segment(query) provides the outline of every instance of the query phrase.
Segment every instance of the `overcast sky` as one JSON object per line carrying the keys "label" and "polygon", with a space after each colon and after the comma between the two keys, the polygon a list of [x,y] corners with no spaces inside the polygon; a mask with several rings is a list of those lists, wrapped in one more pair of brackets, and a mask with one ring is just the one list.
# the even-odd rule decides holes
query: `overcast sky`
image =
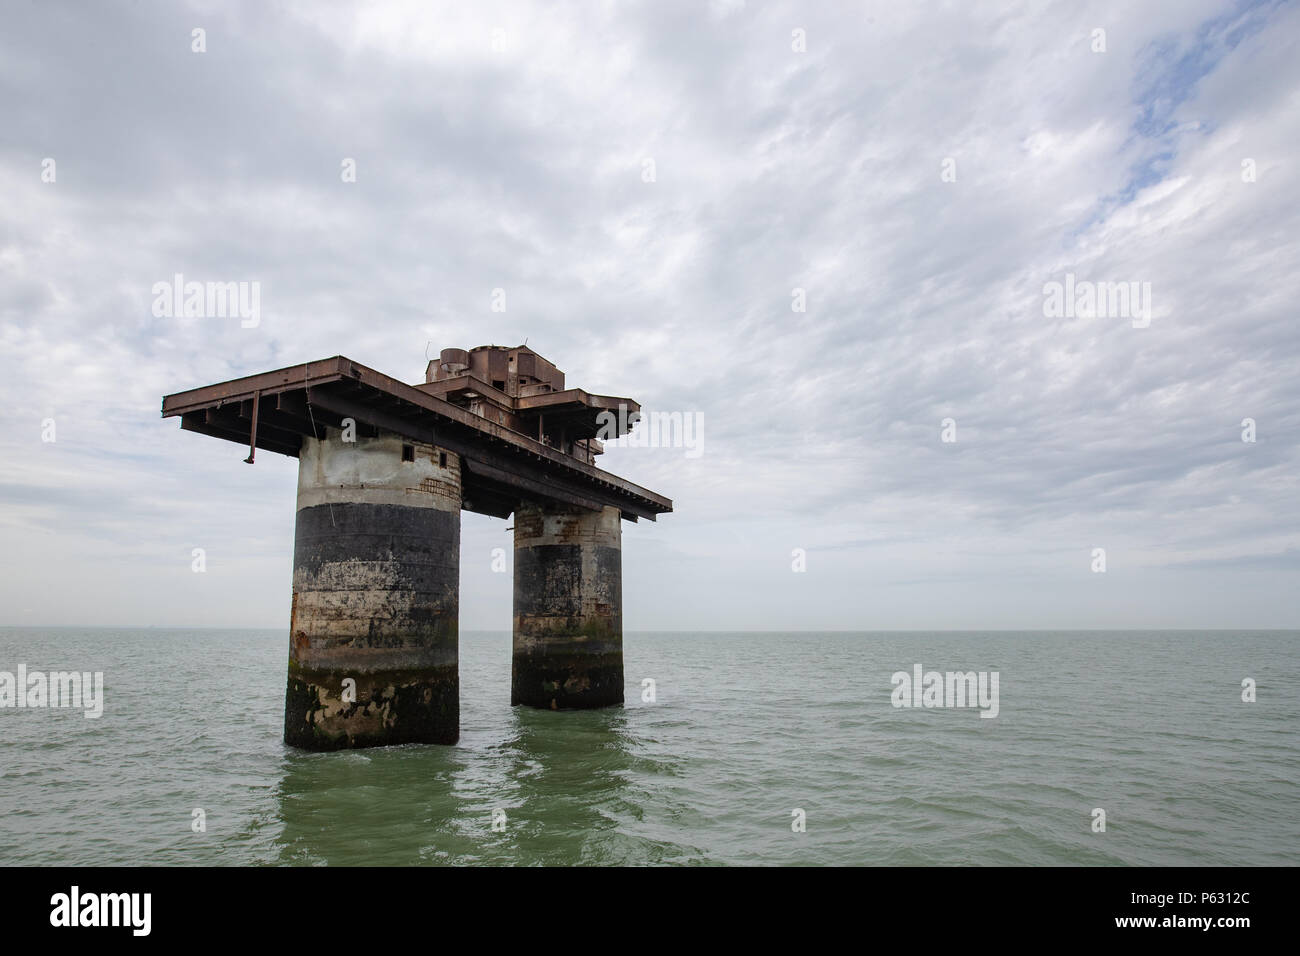
{"label": "overcast sky", "polygon": [[[0,35],[0,623],[288,627],[297,461],[200,437],[158,417],[162,394],[340,353],[407,382],[422,382],[427,349],[527,342],[578,386],[702,420],[702,450],[611,448],[601,466],[674,499],[675,513],[623,527],[626,630],[1299,626],[1300,184],[1300,15],[1295,4],[1203,2],[915,3],[274,3],[6,2]],[[510,628],[511,575],[491,572],[492,548],[510,549],[509,521],[463,515],[461,628]],[[155,317],[152,287],[181,273],[187,280],[260,283],[260,319]],[[1150,283],[1150,319],[1049,315],[1045,286],[1075,281]],[[191,572],[193,547],[207,551],[207,573]]]}

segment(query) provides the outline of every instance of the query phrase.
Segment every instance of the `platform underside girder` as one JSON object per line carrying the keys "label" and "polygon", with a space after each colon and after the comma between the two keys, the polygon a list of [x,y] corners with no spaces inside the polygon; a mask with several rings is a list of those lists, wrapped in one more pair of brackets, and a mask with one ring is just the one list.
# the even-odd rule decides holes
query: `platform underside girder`
{"label": "platform underside girder", "polygon": [[526,499],[597,511],[606,506],[617,507],[625,519],[650,518],[673,510],[668,499],[404,383],[340,356],[166,396],[163,401],[162,416],[180,416],[183,429],[297,458],[303,436],[325,437],[325,428],[341,428],[348,417],[355,422],[358,438],[389,432],[452,451],[462,457],[464,510],[506,518]]}

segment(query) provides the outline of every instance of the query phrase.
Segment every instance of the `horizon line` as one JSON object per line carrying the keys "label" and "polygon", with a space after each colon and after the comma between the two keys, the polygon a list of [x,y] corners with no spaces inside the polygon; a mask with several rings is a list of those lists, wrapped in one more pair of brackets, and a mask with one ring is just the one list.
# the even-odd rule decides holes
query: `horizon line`
{"label": "horizon line", "polygon": [[[1040,631],[1102,632],[1117,631],[1184,631],[1229,632],[1240,630],[1255,631],[1300,631],[1300,625],[1285,627],[1272,626],[1266,627],[1237,625],[1232,627],[1142,626],[1069,627],[1065,626],[929,628],[920,627],[878,628],[757,628],[728,629],[714,628],[669,629],[651,628],[624,630],[625,634],[650,633],[684,634],[705,633],[730,634],[774,633],[791,634],[854,633],[962,633],[979,632],[1024,633]],[[17,629],[79,630],[182,630],[205,631],[263,631],[280,630],[283,626],[268,627],[153,624],[148,625],[0,624],[0,630]],[[512,633],[510,628],[460,628],[463,633]]]}

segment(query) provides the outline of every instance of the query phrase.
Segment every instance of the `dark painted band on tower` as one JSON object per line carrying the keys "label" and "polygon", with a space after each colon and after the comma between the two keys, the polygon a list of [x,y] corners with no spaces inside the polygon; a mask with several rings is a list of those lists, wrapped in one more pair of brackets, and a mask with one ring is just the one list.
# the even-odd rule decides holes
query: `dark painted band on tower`
{"label": "dark painted band on tower", "polygon": [[624,703],[621,580],[621,530],[619,509],[607,506],[600,512],[525,504],[516,511],[514,561],[512,703],[552,709],[593,708]]}
{"label": "dark painted band on tower", "polygon": [[285,743],[310,750],[329,750],[408,743],[454,743],[458,738],[459,461],[447,452],[384,437],[345,443],[333,438],[305,443],[300,462],[299,501],[295,534],[293,602],[285,715]]}

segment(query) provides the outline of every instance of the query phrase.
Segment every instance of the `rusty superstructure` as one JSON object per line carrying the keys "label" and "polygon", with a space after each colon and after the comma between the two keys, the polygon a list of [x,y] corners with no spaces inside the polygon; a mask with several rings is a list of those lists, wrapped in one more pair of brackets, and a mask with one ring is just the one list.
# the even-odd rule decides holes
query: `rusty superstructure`
{"label": "rusty superstructure", "polygon": [[250,464],[259,449],[300,459],[285,740],[313,750],[407,742],[455,742],[459,729],[458,637],[459,513],[462,509],[501,518],[515,515],[514,652],[512,702],[554,708],[605,706],[623,702],[620,520],[651,519],[672,509],[671,500],[596,467],[602,439],[617,437],[634,425],[640,410],[633,400],[565,388],[564,373],[528,347],[483,346],[472,350],[444,349],[419,385],[404,384],[341,355],[164,396],[162,415],[179,417],[183,429],[248,445]]}

